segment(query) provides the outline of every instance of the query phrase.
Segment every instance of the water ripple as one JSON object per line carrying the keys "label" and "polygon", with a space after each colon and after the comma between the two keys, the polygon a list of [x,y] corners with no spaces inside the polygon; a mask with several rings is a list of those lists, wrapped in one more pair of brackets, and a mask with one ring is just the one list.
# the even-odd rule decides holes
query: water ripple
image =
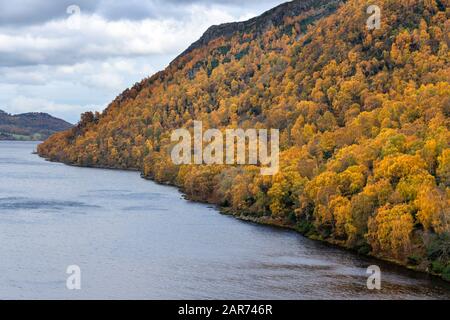
{"label": "water ripple", "polygon": [[21,209],[34,210],[45,209],[58,210],[70,208],[99,208],[99,206],[93,205],[89,205],[81,202],[75,201],[64,201],[41,199],[34,199],[22,197],[6,197],[4,198],[0,198],[0,210],[16,210]]}

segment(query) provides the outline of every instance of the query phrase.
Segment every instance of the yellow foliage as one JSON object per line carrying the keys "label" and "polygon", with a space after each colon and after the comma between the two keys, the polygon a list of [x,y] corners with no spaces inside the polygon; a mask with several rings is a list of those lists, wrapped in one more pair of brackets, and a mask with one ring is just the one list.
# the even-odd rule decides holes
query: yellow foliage
{"label": "yellow foliage", "polygon": [[369,219],[369,230],[367,238],[375,253],[380,253],[384,255],[394,255],[395,258],[403,258],[410,252],[411,246],[411,238],[414,222],[411,213],[411,207],[403,204],[391,207],[387,206],[380,208],[375,215]]}
{"label": "yellow foliage", "polygon": [[450,232],[450,206],[448,200],[445,199],[445,195],[439,189],[431,187],[426,187],[421,189],[415,202],[415,204],[418,209],[417,217],[419,222],[428,230],[430,229],[439,234],[439,233]]}

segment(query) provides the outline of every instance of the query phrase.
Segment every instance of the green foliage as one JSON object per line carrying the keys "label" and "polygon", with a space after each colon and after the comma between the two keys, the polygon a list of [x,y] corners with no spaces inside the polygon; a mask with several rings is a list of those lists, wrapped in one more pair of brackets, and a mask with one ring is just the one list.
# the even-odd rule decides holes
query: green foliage
{"label": "green foliage", "polygon": [[442,277],[448,281],[450,281],[450,233],[444,233],[440,235],[434,235],[431,240],[427,247],[427,254],[428,258],[431,262],[431,270],[435,273],[442,274]]}
{"label": "green foliage", "polygon": [[443,234],[434,236],[431,241],[427,247],[427,253],[429,260],[434,261],[438,260],[441,261],[450,261],[450,233],[445,233]]}
{"label": "green foliage", "polygon": [[416,266],[420,264],[422,260],[422,257],[417,254],[412,254],[414,255],[410,255],[407,259],[407,263],[410,265],[412,265]]}
{"label": "green foliage", "polygon": [[371,246],[368,244],[366,243],[364,243],[356,247],[358,253],[364,255],[365,255],[369,254],[372,250]]}
{"label": "green foliage", "polygon": [[316,234],[316,231],[314,226],[312,223],[305,221],[299,221],[296,227],[297,231],[304,235],[309,236]]}
{"label": "green foliage", "polygon": [[431,263],[431,269],[434,273],[441,274],[442,274],[445,268],[445,265],[440,261],[436,260]]}
{"label": "green foliage", "polygon": [[444,268],[442,272],[442,276],[446,281],[450,281],[450,264],[448,265]]}

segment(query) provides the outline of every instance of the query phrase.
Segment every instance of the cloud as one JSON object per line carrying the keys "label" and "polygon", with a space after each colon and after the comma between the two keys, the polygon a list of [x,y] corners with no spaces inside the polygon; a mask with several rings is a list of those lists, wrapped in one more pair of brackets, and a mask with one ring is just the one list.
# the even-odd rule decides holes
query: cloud
{"label": "cloud", "polygon": [[94,12],[100,1],[82,0],[60,0],[56,1],[36,0],[20,0],[14,1],[4,0],[0,0],[0,26],[10,26],[33,25],[47,22],[51,20],[61,18],[67,15],[66,9],[71,5],[76,4],[88,12]]}
{"label": "cloud", "polygon": [[0,73],[4,75],[0,79],[0,109],[13,113],[33,111],[47,112],[51,110],[71,122],[76,122],[79,118],[80,113],[84,110],[94,109],[100,111],[121,92],[126,88],[131,86],[136,82],[157,71],[159,64],[153,65],[142,58],[138,59],[116,58],[101,62],[97,61],[87,61],[72,65],[50,66],[45,65],[37,66],[13,67],[0,68]]}
{"label": "cloud", "polygon": [[29,70],[17,68],[0,68],[2,76],[0,79],[0,83],[6,83],[13,84],[20,83],[24,85],[43,85],[46,83],[47,79],[45,75],[33,69]]}
{"label": "cloud", "polygon": [[57,117],[64,118],[70,118],[68,115],[74,112],[82,113],[89,110],[94,111],[101,111],[104,107],[100,105],[87,105],[65,104],[55,103],[55,102],[40,98],[33,98],[22,96],[17,96],[12,99],[9,107],[8,112],[15,114],[30,112],[31,109],[34,112],[42,112],[49,113]]}
{"label": "cloud", "polygon": [[40,24],[50,21],[67,17],[67,8],[72,5],[78,6],[84,14],[96,14],[101,16],[108,20],[143,20],[151,18],[158,18],[158,19],[170,17],[178,19],[182,19],[191,6],[199,5],[205,7],[221,7],[230,12],[241,12],[247,10],[253,10],[260,11],[261,7],[266,9],[282,2],[274,0],[247,0],[244,2],[240,0],[133,0],[122,1],[114,0],[60,0],[56,1],[40,0],[18,0],[14,1],[4,0],[0,0],[0,27],[5,25],[19,27]]}
{"label": "cloud", "polygon": [[[72,122],[76,122],[81,111],[104,107],[126,88],[162,69],[175,57],[200,37],[209,26],[227,22],[247,19],[285,1],[281,0],[232,0],[228,1],[210,0],[151,0],[147,1],[133,0],[122,1],[114,0],[22,0],[12,1],[0,0],[0,88],[0,108],[13,113],[33,111],[53,112]],[[80,6],[80,14],[67,14],[67,8],[72,5]]]}
{"label": "cloud", "polygon": [[207,9],[197,6],[193,6],[188,9],[189,14],[183,21],[170,18],[160,20],[148,19],[138,21],[124,20],[110,21],[96,14],[79,16],[79,28],[74,30],[70,19],[63,19],[53,20],[41,25],[28,27],[19,29],[8,27],[0,29],[0,66],[49,65],[72,64],[91,59],[101,60],[113,57],[126,57],[151,56],[157,54],[171,54],[182,51],[187,44],[196,40],[209,25],[219,22],[233,21],[233,17],[227,13],[214,8]]}

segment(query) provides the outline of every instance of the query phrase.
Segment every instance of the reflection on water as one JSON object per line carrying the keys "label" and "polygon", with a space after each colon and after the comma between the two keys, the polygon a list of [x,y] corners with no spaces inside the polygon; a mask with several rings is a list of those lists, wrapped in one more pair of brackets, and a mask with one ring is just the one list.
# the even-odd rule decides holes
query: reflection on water
{"label": "reflection on water", "polygon": [[[157,299],[337,299],[450,299],[450,287],[443,282],[384,263],[355,255],[348,252],[306,239],[293,232],[242,222],[230,217],[221,215],[214,208],[186,201],[176,189],[158,185],[140,178],[138,173],[73,167],[46,162],[31,153],[37,144],[20,142],[0,142],[0,298],[59,298],[88,299],[92,298]],[[82,270],[82,291],[68,291],[65,286],[67,265],[79,265]],[[366,288],[366,268],[377,263],[382,269],[382,290],[377,293]]]}

